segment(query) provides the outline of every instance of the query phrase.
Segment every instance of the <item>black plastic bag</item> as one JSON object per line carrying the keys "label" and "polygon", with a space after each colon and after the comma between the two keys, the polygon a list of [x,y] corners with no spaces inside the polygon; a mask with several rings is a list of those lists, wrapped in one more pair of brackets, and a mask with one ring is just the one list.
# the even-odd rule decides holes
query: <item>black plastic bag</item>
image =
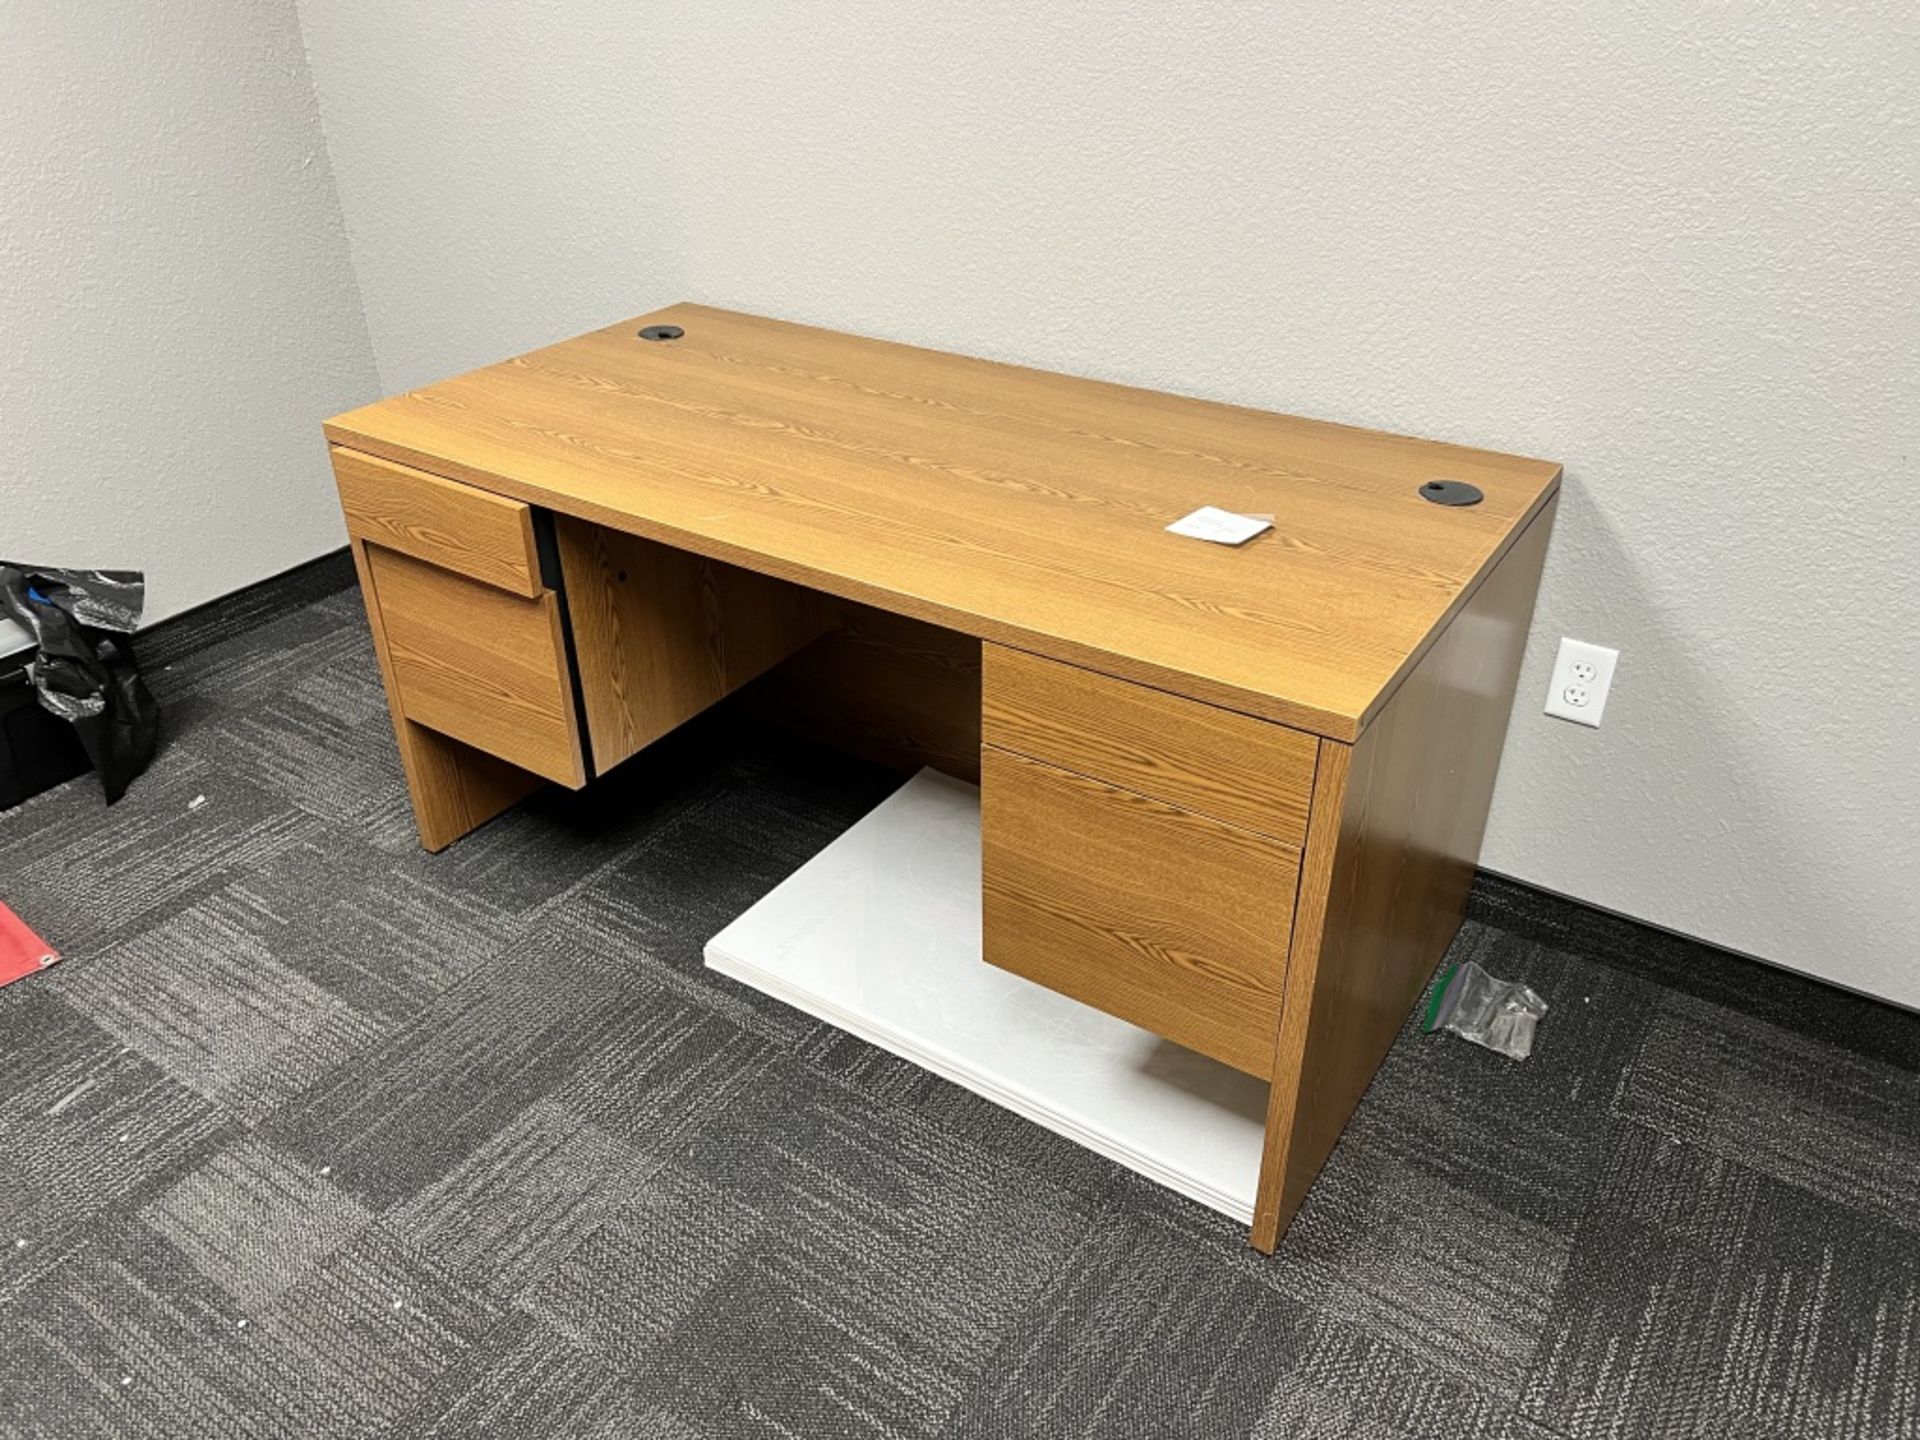
{"label": "black plastic bag", "polygon": [[143,573],[39,568],[0,561],[0,611],[24,625],[38,647],[28,669],[40,707],[72,724],[102,782],[108,804],[115,802],[153,758],[160,734],[159,707],[137,671],[129,637],[138,625],[144,602]]}

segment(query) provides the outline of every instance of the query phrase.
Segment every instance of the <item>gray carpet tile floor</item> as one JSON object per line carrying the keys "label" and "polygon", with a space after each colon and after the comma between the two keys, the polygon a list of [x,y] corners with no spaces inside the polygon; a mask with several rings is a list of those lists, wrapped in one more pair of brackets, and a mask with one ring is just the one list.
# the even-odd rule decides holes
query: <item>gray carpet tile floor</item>
{"label": "gray carpet tile floor", "polygon": [[63,966],[0,991],[0,1433],[11,1436],[1505,1437],[1920,1437],[1920,1075],[1904,1063],[1916,1019],[1875,1010],[1878,1042],[1862,1049],[1617,962],[1491,924],[1469,923],[1455,951],[1536,986],[1553,1004],[1527,1064],[1407,1028],[1276,1257],[1248,1251],[1242,1229],[924,1073],[702,969],[701,944],[898,783],[853,761],[716,724],[699,726],[582,797],[547,794],[435,858],[416,848],[365,623],[348,591],[154,669],[172,737],[155,768],[111,811],[85,779],[0,816],[0,895],[68,952]]}

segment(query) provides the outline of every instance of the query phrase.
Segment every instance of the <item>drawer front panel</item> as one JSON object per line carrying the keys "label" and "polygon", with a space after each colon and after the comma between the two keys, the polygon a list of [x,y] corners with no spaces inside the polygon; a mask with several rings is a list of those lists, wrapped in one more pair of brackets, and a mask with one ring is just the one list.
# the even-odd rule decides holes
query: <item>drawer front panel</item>
{"label": "drawer front panel", "polygon": [[370,544],[366,552],[400,707],[407,719],[559,783],[578,789],[586,780],[557,596],[547,591],[526,599]]}
{"label": "drawer front panel", "polygon": [[1264,1079],[1271,1069],[1300,859],[1298,851],[1273,839],[987,745],[982,752],[982,821],[985,957],[991,962]]}
{"label": "drawer front panel", "polygon": [[1303,845],[1317,755],[1317,739],[1303,732],[997,645],[983,646],[983,741],[1263,834],[1297,849]]}
{"label": "drawer front panel", "polygon": [[334,470],[348,529],[356,537],[386,550],[401,553],[530,599],[543,590],[529,505],[351,450],[335,447],[332,451]]}

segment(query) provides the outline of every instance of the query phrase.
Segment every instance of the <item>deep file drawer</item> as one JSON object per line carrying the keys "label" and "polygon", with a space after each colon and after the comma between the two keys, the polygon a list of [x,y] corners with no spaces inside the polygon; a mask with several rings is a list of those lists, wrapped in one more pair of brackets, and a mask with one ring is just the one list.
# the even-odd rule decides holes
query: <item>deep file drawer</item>
{"label": "deep file drawer", "polygon": [[983,943],[986,960],[1259,1077],[1270,1076],[1300,862],[1299,851],[1278,841],[1110,784],[988,746],[982,752]]}
{"label": "deep file drawer", "polygon": [[399,707],[406,719],[561,784],[579,789],[587,779],[557,594],[545,590],[532,597],[521,597],[371,544],[365,554]]}

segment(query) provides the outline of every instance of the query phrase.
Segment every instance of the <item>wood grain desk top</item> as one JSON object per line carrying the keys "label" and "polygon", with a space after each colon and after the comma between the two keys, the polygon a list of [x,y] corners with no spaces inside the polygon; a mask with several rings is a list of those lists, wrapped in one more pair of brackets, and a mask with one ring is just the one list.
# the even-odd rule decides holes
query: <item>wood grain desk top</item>
{"label": "wood grain desk top", "polygon": [[[1492,565],[1559,485],[1558,465],[941,353],[684,303],[354,410],[326,424],[331,441],[807,586],[1336,738],[1354,740]],[[1205,504],[1275,516],[1275,529],[1235,550],[1164,533],[1166,524]],[[1486,492],[1480,505],[1452,509],[1421,500],[1416,487],[1434,477],[1466,480]],[[652,323],[683,327],[679,340],[643,341],[635,332]]]}

